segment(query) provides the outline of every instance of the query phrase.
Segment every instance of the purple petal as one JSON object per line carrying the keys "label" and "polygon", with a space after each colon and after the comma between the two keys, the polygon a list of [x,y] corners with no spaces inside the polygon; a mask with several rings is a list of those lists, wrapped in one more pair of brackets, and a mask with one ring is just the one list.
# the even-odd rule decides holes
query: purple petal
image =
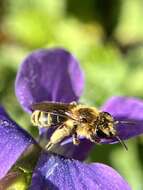
{"label": "purple petal", "polygon": [[[125,124],[118,124],[117,129],[117,131],[121,139],[126,139],[139,135],[143,133],[143,101],[139,99],[135,98],[127,97],[113,97],[106,102],[102,108],[102,110],[106,111],[113,115],[114,118],[119,121],[128,121],[131,123]],[[115,139],[114,141],[116,141]]]}
{"label": "purple petal", "polygon": [[32,53],[25,59],[18,72],[16,80],[15,87],[16,95],[20,103],[24,109],[29,112],[31,104],[34,103],[44,101],[55,101],[66,102],[77,101],[80,96],[82,92],[84,83],[83,74],[79,66],[78,61],[74,57],[74,56],[67,51],[63,49],[58,48],[56,49],[52,49],[48,50],[44,49],[36,51]]}
{"label": "purple petal", "polygon": [[5,110],[1,105],[0,107],[0,116],[2,116],[9,117]]}
{"label": "purple petal", "polygon": [[9,118],[2,107],[0,107],[0,179],[3,178],[16,161],[30,144],[34,142],[32,138],[27,133],[14,122]]}
{"label": "purple petal", "polygon": [[108,166],[99,163],[87,164],[71,159],[66,159],[63,157],[58,156],[54,155],[49,155],[45,153],[43,154],[42,154],[34,173],[32,179],[32,183],[30,189],[31,190],[44,190],[42,189],[49,190],[47,189],[56,190],[66,190],[64,189],[73,190],[116,190],[122,190],[120,189],[127,190],[131,190],[131,189],[127,183],[115,170]]}
{"label": "purple petal", "polygon": [[66,158],[71,158],[82,161],[86,159],[89,154],[90,151],[93,146],[93,143],[86,139],[81,139],[81,141],[79,145],[77,146],[72,144],[74,143],[69,141],[69,143],[66,142],[66,144],[61,144],[61,146],[57,146],[59,147],[57,149],[56,148],[54,152],[63,156],[68,157]]}

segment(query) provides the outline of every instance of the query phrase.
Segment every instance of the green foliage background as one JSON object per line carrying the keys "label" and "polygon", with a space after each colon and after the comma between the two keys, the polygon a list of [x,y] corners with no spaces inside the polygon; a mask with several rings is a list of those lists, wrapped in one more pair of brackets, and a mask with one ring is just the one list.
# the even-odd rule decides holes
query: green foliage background
{"label": "green foliage background", "polygon": [[[79,0],[40,0],[1,0],[0,3],[0,101],[6,108],[8,112],[20,125],[28,130],[34,136],[38,135],[36,130],[31,127],[29,116],[22,110],[16,99],[14,92],[14,82],[18,66],[24,58],[32,51],[37,48],[62,47],[66,48],[72,52],[78,58],[85,73],[86,81],[85,91],[81,99],[82,102],[91,105],[100,106],[110,97],[116,95],[135,96],[143,98],[143,25],[142,23],[143,13],[142,9],[143,5],[143,0],[107,0],[91,0],[87,1]],[[96,146],[88,158],[89,161],[102,162],[107,164],[113,167],[120,172],[130,184],[134,190],[143,190],[143,137],[129,140],[127,143],[129,149],[128,153],[124,151],[121,145],[110,145]],[[25,189],[24,184],[21,188]]]}

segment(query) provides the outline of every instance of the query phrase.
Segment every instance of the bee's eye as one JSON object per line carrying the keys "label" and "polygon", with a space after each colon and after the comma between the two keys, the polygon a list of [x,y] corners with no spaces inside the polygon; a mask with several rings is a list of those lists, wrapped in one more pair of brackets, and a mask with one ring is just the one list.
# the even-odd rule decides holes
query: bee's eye
{"label": "bee's eye", "polygon": [[106,138],[107,137],[107,133],[106,135],[102,130],[97,130],[97,132],[96,132],[98,137],[101,138]]}

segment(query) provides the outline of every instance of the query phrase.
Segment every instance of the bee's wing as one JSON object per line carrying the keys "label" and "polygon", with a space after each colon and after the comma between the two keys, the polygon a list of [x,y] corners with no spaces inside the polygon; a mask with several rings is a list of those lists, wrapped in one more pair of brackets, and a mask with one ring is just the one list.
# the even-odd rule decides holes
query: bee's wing
{"label": "bee's wing", "polygon": [[75,105],[67,103],[54,102],[50,102],[46,101],[47,102],[43,102],[32,104],[31,109],[33,110],[31,111],[38,110],[49,112],[58,111],[60,110],[66,112],[66,111],[70,111],[70,109],[72,109]]}
{"label": "bee's wing", "polygon": [[75,104],[56,102],[52,102],[44,101],[46,102],[42,102],[33,104],[32,105],[31,107],[32,111],[38,110],[42,111],[49,112],[53,113],[55,115],[68,118],[72,119],[71,110],[72,108],[76,106]]}

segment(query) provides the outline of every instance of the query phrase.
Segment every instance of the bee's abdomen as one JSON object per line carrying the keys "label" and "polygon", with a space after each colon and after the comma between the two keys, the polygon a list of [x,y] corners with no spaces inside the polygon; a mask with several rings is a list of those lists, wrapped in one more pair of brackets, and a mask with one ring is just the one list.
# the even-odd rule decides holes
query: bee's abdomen
{"label": "bee's abdomen", "polygon": [[61,117],[51,112],[46,112],[37,110],[33,112],[31,118],[31,122],[32,120],[33,125],[38,126],[44,127],[48,127],[59,124],[61,123],[62,119]]}

